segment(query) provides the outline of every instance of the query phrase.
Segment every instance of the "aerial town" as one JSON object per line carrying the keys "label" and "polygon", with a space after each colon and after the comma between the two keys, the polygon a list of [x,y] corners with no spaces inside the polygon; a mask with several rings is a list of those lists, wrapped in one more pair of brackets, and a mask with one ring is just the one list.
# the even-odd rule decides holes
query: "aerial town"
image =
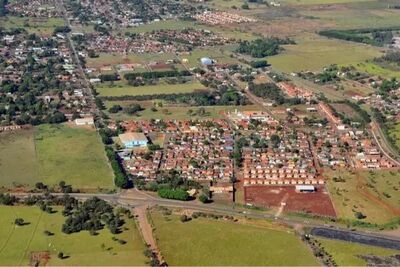
{"label": "aerial town", "polygon": [[400,266],[400,19],[400,2],[393,0],[177,0],[33,0],[0,0],[0,215],[0,266],[331,266]]}

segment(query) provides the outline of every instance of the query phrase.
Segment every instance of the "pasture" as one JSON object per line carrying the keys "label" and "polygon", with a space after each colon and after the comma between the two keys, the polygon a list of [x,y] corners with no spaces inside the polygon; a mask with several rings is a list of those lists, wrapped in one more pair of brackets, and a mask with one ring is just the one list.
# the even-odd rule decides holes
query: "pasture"
{"label": "pasture", "polygon": [[173,215],[162,215],[159,211],[154,211],[150,214],[155,227],[155,235],[162,253],[169,265],[174,266],[250,266],[271,265],[275,266],[282,265],[290,266],[294,265],[301,266],[314,266],[318,264],[311,252],[294,233],[293,231],[264,221],[250,221],[236,222],[199,218],[183,223],[179,220],[179,216]]}
{"label": "pasture", "polygon": [[147,85],[134,87],[129,85],[122,81],[118,81],[111,84],[107,82],[96,86],[96,89],[100,96],[123,96],[127,95],[131,96],[148,95],[160,94],[187,93],[191,93],[197,90],[203,90],[207,89],[199,82],[193,81],[181,84],[170,84],[161,81],[159,84],[153,85]]}
{"label": "pasture", "polygon": [[327,239],[323,238],[318,238],[322,245],[329,254],[333,256],[333,258],[338,265],[339,266],[366,266],[366,262],[361,258],[357,256],[361,255],[388,256],[398,254],[398,251],[365,245],[354,243],[336,240]]}
{"label": "pasture", "polygon": [[319,71],[324,67],[333,64],[343,65],[354,64],[382,55],[377,48],[343,41],[325,38],[315,35],[310,34],[299,39],[295,39],[297,43],[296,45],[284,45],[285,51],[278,55],[270,57],[267,59],[274,69],[287,73],[303,71]]}
{"label": "pasture", "polygon": [[[384,179],[379,178],[385,176],[389,177],[385,172],[379,171],[374,175],[376,183],[372,185],[378,193],[377,193],[366,184],[371,182],[368,177],[369,172],[359,172],[353,173],[343,170],[325,170],[324,173],[327,179],[328,187],[336,211],[339,218],[354,220],[356,219],[355,212],[360,212],[367,217],[361,221],[380,224],[383,224],[396,217],[394,209],[399,204],[391,203],[391,201],[398,199],[395,192],[388,190],[395,190],[388,188],[398,185],[398,179],[393,180],[389,186]],[[393,199],[390,200],[380,197],[386,191]],[[340,181],[334,181],[334,177],[339,178]]]}
{"label": "pasture", "polygon": [[70,127],[66,125],[42,125],[37,127],[35,134],[35,143],[38,163],[39,165],[39,179],[46,184],[52,185],[57,184],[62,180],[76,188],[95,190],[98,188],[109,188],[113,187],[113,174],[106,158],[103,145],[96,131],[93,129]]}
{"label": "pasture", "polygon": [[[137,229],[135,223],[132,219],[125,218],[125,226],[127,229],[114,237],[127,241],[123,245],[111,239],[113,236],[108,229],[99,230],[97,235],[92,235],[87,231],[70,234],[65,234],[61,232],[62,225],[66,219],[61,214],[61,210],[57,208],[57,212],[51,214],[41,211],[38,207],[18,206],[0,206],[0,212],[2,216],[0,222],[0,265],[5,266],[25,266],[32,265],[31,257],[35,254],[42,252],[48,259],[42,258],[42,266],[102,266],[145,265],[147,260],[143,254],[145,247]],[[17,218],[21,218],[29,224],[22,226],[16,226],[13,221]],[[58,252],[63,252],[66,258],[60,260],[57,256]],[[49,231],[55,234],[50,236],[46,235],[43,231]]]}
{"label": "pasture", "polygon": [[395,70],[381,66],[371,61],[366,61],[368,62],[359,63],[355,65],[354,66],[360,71],[376,76],[380,76],[387,79],[395,78],[399,79],[400,77],[400,71]]}

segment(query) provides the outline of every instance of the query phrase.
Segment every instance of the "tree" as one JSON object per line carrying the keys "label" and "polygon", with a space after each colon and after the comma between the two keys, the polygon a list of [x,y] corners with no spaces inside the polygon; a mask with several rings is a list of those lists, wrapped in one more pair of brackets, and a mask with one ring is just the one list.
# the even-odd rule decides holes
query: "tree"
{"label": "tree", "polygon": [[210,199],[204,194],[203,194],[199,196],[199,200],[203,203],[209,203],[210,201]]}
{"label": "tree", "polygon": [[20,218],[16,218],[14,222],[15,224],[16,225],[21,226],[25,225],[25,223],[24,219]]}
{"label": "tree", "polygon": [[190,220],[189,219],[187,215],[181,215],[180,218],[181,223],[182,222],[186,222]]}
{"label": "tree", "polygon": [[60,251],[59,253],[58,251],[57,257],[60,259],[64,259],[64,253]]}

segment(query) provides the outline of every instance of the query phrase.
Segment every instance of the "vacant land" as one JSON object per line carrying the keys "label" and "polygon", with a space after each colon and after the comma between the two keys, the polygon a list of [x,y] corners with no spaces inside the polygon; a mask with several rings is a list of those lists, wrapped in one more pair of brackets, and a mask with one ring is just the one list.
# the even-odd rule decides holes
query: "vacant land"
{"label": "vacant land", "polygon": [[[355,214],[356,212],[360,212],[367,217],[363,221],[380,224],[385,223],[396,216],[393,205],[390,204],[387,199],[379,199],[379,195],[369,189],[367,183],[368,181],[364,178],[369,174],[365,173],[352,173],[342,170],[326,170],[324,173],[328,180],[328,186],[338,217],[354,220],[356,219]],[[381,184],[376,184],[375,187],[379,193],[385,191]],[[375,180],[378,182],[381,172],[377,172]],[[340,179],[336,183],[333,179],[335,177]]]}
{"label": "vacant land", "polygon": [[[91,235],[86,231],[68,235],[61,232],[62,225],[65,220],[60,211],[52,214],[43,212],[37,207],[9,206],[0,206],[0,211],[2,218],[0,221],[0,265],[7,266],[26,266],[32,263],[30,260],[32,253],[44,252],[49,257],[48,261],[42,262],[43,266],[47,265],[80,266],[84,265],[99,266],[132,265],[145,265],[146,259],[143,254],[145,247],[133,220],[126,218],[125,230],[120,234],[114,236],[127,242],[124,246],[118,242],[111,240],[113,236],[108,229],[98,231],[98,235]],[[29,224],[22,226],[16,226],[14,222],[16,218],[21,218]],[[57,256],[58,252],[63,252],[67,257],[61,260]],[[49,231],[55,234],[51,236],[45,235],[43,231]]]}
{"label": "vacant land", "polygon": [[361,255],[367,255],[386,256],[398,254],[398,251],[376,247],[364,245],[348,242],[343,241],[333,240],[322,238],[318,238],[318,239],[329,254],[332,255],[336,263],[340,266],[366,266],[366,262],[358,256]]}
{"label": "vacant land", "polygon": [[230,57],[230,53],[225,50],[227,49],[223,48],[216,48],[212,49],[197,49],[193,51],[188,55],[185,55],[181,56],[181,59],[186,59],[188,63],[184,63],[188,68],[202,67],[200,60],[203,57],[208,57],[216,61],[216,64],[235,64],[242,65],[244,64],[234,58]]}
{"label": "vacant land", "polygon": [[76,188],[88,189],[109,188],[113,186],[113,175],[106,158],[103,146],[99,137],[94,129],[76,128],[65,125],[40,125],[35,132],[35,141],[37,157],[39,164],[40,181],[50,185],[58,184],[62,180]]}
{"label": "vacant land", "polygon": [[15,185],[26,184],[34,184],[38,179],[38,163],[37,165],[33,133],[34,135],[34,129],[24,130],[8,133],[0,133],[0,186],[11,187]]}
{"label": "vacant land", "polygon": [[55,27],[64,25],[64,20],[61,18],[29,18],[10,16],[5,17],[7,18],[0,18],[0,25],[7,29],[14,28],[18,28],[18,27],[26,29],[30,33],[35,33],[41,35],[52,35]]}
{"label": "vacant land", "polygon": [[375,195],[380,199],[400,209],[400,170],[393,170],[389,171],[384,169],[384,171],[374,172],[364,172],[362,177],[365,177],[365,182],[369,191]]}
{"label": "vacant land", "polygon": [[273,68],[288,73],[302,71],[319,71],[324,67],[333,64],[355,64],[379,56],[380,54],[379,50],[373,47],[330,39],[320,37],[316,35],[310,35],[297,40],[297,44],[284,46],[285,47],[285,51],[279,55],[268,58],[269,63],[271,63]]}
{"label": "vacant land", "polygon": [[387,68],[385,68],[371,61],[367,61],[369,62],[360,63],[355,65],[356,68],[360,71],[365,72],[371,75],[378,76],[380,76],[387,79],[396,78],[400,78],[400,72],[398,71]]}
{"label": "vacant land", "polygon": [[400,123],[396,123],[391,129],[390,127],[389,133],[394,140],[396,140],[396,143],[399,148],[400,146]]}
{"label": "vacant land", "polygon": [[183,84],[169,84],[162,82],[156,85],[152,85],[138,86],[137,87],[131,86],[121,81],[112,84],[108,83],[104,83],[97,86],[96,85],[96,89],[101,96],[123,96],[127,95],[132,96],[144,95],[163,94],[170,94],[177,93],[175,94],[184,93],[191,93],[197,90],[203,90],[207,89],[199,82],[195,81],[188,82]]}
{"label": "vacant land", "polygon": [[151,214],[155,227],[155,233],[162,253],[169,265],[182,266],[200,265],[205,266],[231,265],[240,266],[249,265],[253,266],[258,265],[300,265],[304,266],[317,265],[316,260],[308,249],[292,231],[281,227],[264,222],[258,224],[254,220],[252,226],[237,222],[219,221],[209,219],[199,218],[183,223],[179,220],[179,216],[173,215],[165,216],[158,212],[152,212]]}

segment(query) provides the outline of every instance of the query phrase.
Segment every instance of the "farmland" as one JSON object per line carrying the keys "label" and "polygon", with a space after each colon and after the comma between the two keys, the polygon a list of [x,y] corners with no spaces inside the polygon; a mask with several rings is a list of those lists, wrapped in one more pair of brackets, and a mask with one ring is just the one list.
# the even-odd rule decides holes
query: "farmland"
{"label": "farmland", "polygon": [[128,95],[132,96],[145,95],[160,94],[187,93],[191,93],[197,90],[204,90],[205,88],[202,84],[196,81],[192,81],[187,83],[181,84],[169,84],[162,82],[156,85],[140,86],[137,87],[131,86],[121,81],[113,83],[115,84],[104,83],[97,86],[96,89],[99,92],[100,96],[121,96]]}
{"label": "farmland", "polygon": [[200,218],[192,220],[188,222],[182,223],[177,215],[163,215],[159,212],[152,212],[151,216],[155,226],[155,232],[161,251],[169,265],[238,265],[236,266],[246,265],[250,266],[257,265],[299,265],[304,266],[317,265],[316,260],[308,249],[292,231],[270,223],[257,221],[249,222],[248,226],[245,222],[237,223]]}
{"label": "farmland", "polygon": [[340,266],[366,266],[366,262],[358,256],[363,255],[388,256],[398,254],[398,251],[376,247],[347,242],[322,238],[319,238],[319,240],[327,252],[332,255],[336,263]]}
{"label": "farmland", "polygon": [[[61,227],[65,219],[59,210],[55,213],[50,214],[42,211],[37,207],[9,206],[0,206],[0,212],[2,215],[0,222],[0,265],[11,266],[30,265],[30,261],[32,253],[44,252],[50,259],[42,261],[43,265],[61,266],[72,266],[83,265],[90,266],[125,265],[145,265],[146,259],[143,254],[144,245],[135,224],[132,219],[126,219],[125,230],[116,237],[119,239],[125,240],[127,244],[120,244],[112,239],[113,236],[108,229],[100,230],[97,235],[90,235],[88,231],[68,235],[61,232]],[[18,226],[14,225],[14,219],[21,218],[29,224],[22,226]],[[57,257],[58,252],[63,252],[66,256],[63,260]],[[44,231],[49,231],[55,234],[50,236],[44,234]]]}

